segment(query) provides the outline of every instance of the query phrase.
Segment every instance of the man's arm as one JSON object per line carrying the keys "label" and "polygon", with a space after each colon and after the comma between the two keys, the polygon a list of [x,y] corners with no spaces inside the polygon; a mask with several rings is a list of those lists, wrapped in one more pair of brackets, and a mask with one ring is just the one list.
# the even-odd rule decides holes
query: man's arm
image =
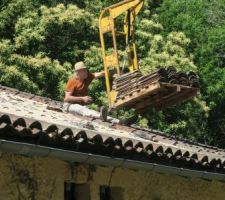
{"label": "man's arm", "polygon": [[96,78],[100,78],[105,76],[105,71],[100,71],[102,72],[95,72],[94,75],[95,80]]}
{"label": "man's arm", "polygon": [[65,95],[64,102],[71,103],[73,104],[78,103],[78,104],[81,103],[90,103],[92,100],[92,98],[88,96],[80,96],[82,97],[74,96],[73,97],[72,92],[65,92]]}

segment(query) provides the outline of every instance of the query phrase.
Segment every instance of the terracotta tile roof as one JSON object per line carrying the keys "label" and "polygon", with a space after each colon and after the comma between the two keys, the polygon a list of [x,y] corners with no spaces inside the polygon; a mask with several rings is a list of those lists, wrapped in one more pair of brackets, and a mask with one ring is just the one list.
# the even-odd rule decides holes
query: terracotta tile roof
{"label": "terracotta tile roof", "polygon": [[223,173],[225,172],[225,153],[223,149],[196,143],[180,138],[170,136],[158,131],[118,125],[103,122],[84,117],[77,116],[67,113],[60,112],[53,110],[45,109],[49,106],[53,108],[60,107],[61,103],[47,98],[35,96],[31,94],[26,93],[10,88],[0,86],[0,139],[21,142],[30,143],[43,146],[52,147],[80,152],[88,152],[94,154],[112,157],[124,158],[146,162],[152,162],[172,166]]}

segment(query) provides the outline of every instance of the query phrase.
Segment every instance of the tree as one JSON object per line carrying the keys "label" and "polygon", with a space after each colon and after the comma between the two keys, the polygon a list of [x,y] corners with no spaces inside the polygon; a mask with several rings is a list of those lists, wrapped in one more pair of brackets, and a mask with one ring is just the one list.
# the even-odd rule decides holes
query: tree
{"label": "tree", "polygon": [[139,52],[140,62],[140,66],[143,72],[148,73],[157,69],[157,68],[164,67],[175,66],[178,70],[187,71],[196,71],[196,67],[192,60],[192,55],[188,55],[186,51],[190,43],[190,39],[187,38],[184,33],[180,32],[170,32],[167,36],[163,36],[163,26],[159,23],[157,15],[151,16],[149,11],[147,9],[145,12],[145,17],[137,21],[137,44]]}
{"label": "tree", "polygon": [[[178,69],[188,71],[193,70],[197,72],[200,77],[202,88],[202,96],[184,104],[161,111],[150,110],[141,116],[137,116],[133,110],[119,110],[112,115],[125,118],[138,117],[137,123],[144,127],[149,127],[202,142],[224,146],[225,142],[219,140],[224,136],[224,100],[225,94],[223,89],[224,81],[224,28],[224,8],[225,4],[223,0],[205,1],[201,0],[177,1],[172,0],[152,1],[146,2],[145,7],[136,19],[136,37],[141,70],[145,73],[149,73],[160,67],[174,66]],[[76,61],[84,60],[92,72],[103,70],[98,30],[98,19],[100,12],[103,8],[119,1],[102,0],[95,4],[87,0],[82,1],[74,0],[63,1],[59,0],[50,1],[36,0],[38,1],[24,0],[19,1],[13,0],[2,0],[0,4],[0,70],[1,74],[0,83],[11,87],[60,100],[63,98],[65,82],[72,73],[72,67]],[[107,100],[104,80],[97,80],[91,85],[90,94],[94,99],[91,108],[98,109],[101,104],[107,105]],[[122,26],[122,17],[118,22]]]}
{"label": "tree", "polygon": [[224,42],[224,29],[225,15],[224,10],[225,6],[225,2],[221,0],[206,1],[200,0],[180,1],[164,0],[162,4],[156,9],[159,16],[160,22],[165,26],[165,35],[172,30],[182,30],[192,41],[189,51],[193,52],[195,62],[198,67],[197,71],[200,77],[202,98],[206,101],[210,109],[207,126],[208,126],[208,133],[211,143],[211,144],[223,147],[225,146],[225,139],[224,135],[225,119],[224,100],[225,96],[224,87],[225,78],[224,67],[224,53],[225,49]]}
{"label": "tree", "polygon": [[[0,81],[2,84],[17,88],[24,91],[28,91],[37,94],[42,95],[56,99],[61,99],[63,94],[63,86],[68,77],[71,72],[71,64],[83,58],[86,49],[88,49],[90,44],[97,33],[97,26],[90,13],[77,7],[76,5],[68,5],[58,4],[57,6],[49,8],[43,5],[39,4],[39,9],[35,8],[36,4],[31,1],[27,1],[23,0],[23,4],[14,1],[6,5],[5,12],[1,13],[1,17],[5,17],[8,20],[2,21],[1,20],[0,27],[5,30],[9,24],[13,33],[11,36],[6,34],[1,37],[5,37],[8,39],[2,39],[0,43],[0,59],[2,70],[1,69],[2,75]],[[83,34],[87,29],[91,30],[85,34]],[[11,20],[11,15],[14,15]]]}

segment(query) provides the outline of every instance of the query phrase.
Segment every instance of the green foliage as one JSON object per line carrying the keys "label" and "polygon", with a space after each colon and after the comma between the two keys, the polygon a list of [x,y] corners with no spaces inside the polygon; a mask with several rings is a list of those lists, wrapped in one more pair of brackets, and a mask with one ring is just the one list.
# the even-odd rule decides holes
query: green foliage
{"label": "green foliage", "polygon": [[149,127],[148,122],[149,124],[149,120],[146,118],[141,118],[141,120],[140,118],[138,122],[137,122],[140,127],[143,128],[148,128]]}
{"label": "green foliage", "polygon": [[[6,3],[0,16],[2,20],[0,23],[0,30],[2,27],[2,39],[0,42],[0,61],[4,67],[1,70],[2,74],[1,83],[12,87],[57,99],[62,99],[64,94],[63,90],[65,82],[70,74],[71,64],[83,58],[85,52],[89,47],[92,42],[92,39],[96,37],[97,33],[97,25],[96,21],[90,13],[73,5],[58,4],[53,7],[48,7],[41,3],[25,0],[21,1],[13,1]],[[7,26],[10,26],[10,34],[3,32],[8,30]]]}
{"label": "green foliage", "polygon": [[200,77],[202,98],[206,102],[209,107],[209,115],[207,119],[207,130],[206,134],[210,143],[218,146],[225,147],[224,126],[225,128],[225,111],[224,107],[225,93],[224,87],[225,81],[225,61],[224,57],[225,47],[224,45],[225,41],[225,16],[224,14],[225,2],[221,0],[206,1],[202,0],[191,0],[187,1],[183,0],[177,1],[169,0],[165,0],[159,7],[154,10],[159,14],[159,19],[165,28],[164,34],[168,34],[172,30],[181,30],[192,40],[191,44],[188,51],[193,53],[195,62],[198,67],[198,73]]}
{"label": "green foliage", "polygon": [[149,120],[148,124],[154,128],[158,128],[163,131],[171,134],[191,139],[195,141],[199,141],[204,143],[209,142],[207,136],[207,120],[209,112],[209,108],[203,101],[198,98],[196,98],[193,100],[175,107],[169,108],[165,110],[161,111],[157,111],[153,110],[145,115]]}
{"label": "green foliage", "polygon": [[42,51],[48,56],[53,59],[57,59],[62,62],[65,61],[74,62],[78,59],[82,59],[85,49],[89,48],[89,42],[94,38],[97,33],[96,23],[92,19],[92,15],[84,10],[80,9],[74,5],[68,5],[66,8],[63,4],[59,4],[55,7],[49,8],[45,6],[41,6],[39,12],[35,12],[27,13],[27,15],[19,19],[16,24],[16,30],[15,45],[18,51],[22,52],[23,54],[34,53],[38,51]]}
{"label": "green foliage", "polygon": [[[225,17],[224,13],[225,5],[224,0],[205,1],[201,0],[164,0],[157,1],[149,0],[137,19],[135,26],[139,61],[141,69],[144,73],[148,73],[160,67],[174,66],[180,70],[197,72],[200,78],[202,90],[202,96],[181,105],[161,111],[147,110],[142,116],[138,115],[132,110],[121,109],[111,114],[115,117],[125,120],[134,118],[137,124],[145,128],[149,127],[198,141],[225,147],[225,137],[224,133],[225,125],[225,93],[224,89],[225,81],[225,45]],[[0,84],[41,95],[61,100],[63,99],[65,82],[72,73],[73,64],[83,59],[91,72],[100,71],[103,67],[99,42],[98,23],[99,13],[105,7],[121,1],[117,0],[104,0],[97,3],[86,0],[82,1],[74,0],[63,1],[59,0],[39,0],[35,1],[27,0],[3,0],[0,4]],[[90,88],[90,94],[94,100],[91,108],[98,110],[100,105],[108,105],[104,78],[94,81]],[[117,23],[122,23],[121,18]]]}
{"label": "green foliage", "polygon": [[145,73],[148,73],[157,69],[157,68],[164,67],[175,66],[178,70],[187,71],[196,71],[196,66],[194,65],[192,55],[188,55],[186,51],[190,43],[190,39],[187,38],[184,33],[180,32],[172,32],[165,36],[163,36],[163,26],[159,23],[157,15],[150,16],[150,13],[147,9],[144,14],[144,16],[147,17],[137,21],[137,44],[139,52],[141,70]]}

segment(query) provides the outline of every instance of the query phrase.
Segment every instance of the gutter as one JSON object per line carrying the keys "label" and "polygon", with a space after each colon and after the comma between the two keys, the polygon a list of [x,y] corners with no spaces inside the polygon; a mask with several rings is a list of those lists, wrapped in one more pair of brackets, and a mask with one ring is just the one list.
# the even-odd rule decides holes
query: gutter
{"label": "gutter", "polygon": [[73,163],[76,162],[81,163],[101,165],[108,166],[126,168],[137,170],[153,171],[166,174],[182,176],[188,177],[199,178],[210,180],[225,181],[225,174],[211,172],[194,170],[179,168],[171,166],[167,166],[154,163],[137,161],[133,160],[103,156],[89,153],[76,152],[72,151],[55,148],[47,147],[33,144],[17,142],[5,140],[0,139],[0,153],[5,152],[31,157],[36,156],[48,158],[52,158],[61,160]]}

